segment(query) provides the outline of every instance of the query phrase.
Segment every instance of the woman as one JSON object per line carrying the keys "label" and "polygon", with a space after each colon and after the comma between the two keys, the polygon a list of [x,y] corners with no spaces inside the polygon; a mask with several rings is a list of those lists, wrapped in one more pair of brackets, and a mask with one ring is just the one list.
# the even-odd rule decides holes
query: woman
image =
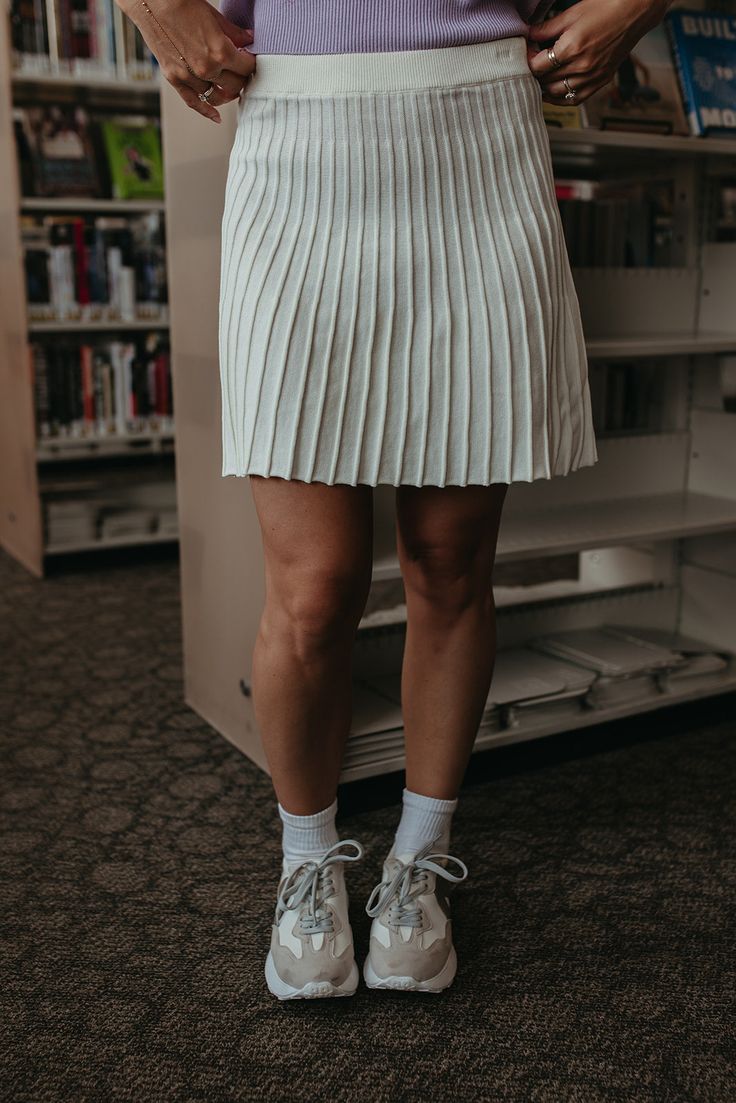
{"label": "woman", "polygon": [[363,856],[359,842],[338,839],[336,791],[351,710],[351,648],[371,581],[372,486],[396,485],[397,539],[408,615],[402,677],[407,773],[400,823],[366,910],[374,919],[363,975],[368,986],[437,992],[451,984],[456,971],[447,890],[468,874],[464,863],[448,854],[451,821],[492,678],[495,627],[491,577],[503,501],[509,483],[563,475],[597,461],[580,316],[557,208],[542,102],[579,104],[608,81],[640,37],[664,17],[666,0],[584,0],[543,22],[550,0],[227,0],[223,14],[203,0],[122,0],[175,88],[192,109],[218,123],[220,106],[239,97],[237,132],[231,154],[223,220],[220,320],[223,475],[248,476],[262,530],[267,594],[253,661],[253,698],[282,820],[283,859],[266,974],[269,990],[280,999],[351,995],[358,984],[344,875],[346,863]]}

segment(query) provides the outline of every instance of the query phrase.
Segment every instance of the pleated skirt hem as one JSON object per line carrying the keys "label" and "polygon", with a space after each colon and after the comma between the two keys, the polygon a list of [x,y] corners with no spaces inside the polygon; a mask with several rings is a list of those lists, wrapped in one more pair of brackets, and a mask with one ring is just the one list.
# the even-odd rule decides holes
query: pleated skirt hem
{"label": "pleated skirt hem", "polygon": [[241,99],[235,141],[231,152],[223,215],[220,299],[220,368],[222,392],[222,475],[276,477],[332,485],[457,486],[534,481],[564,475],[597,462],[581,317],[558,209],[540,86],[527,65],[525,38],[514,38],[397,55],[307,56],[264,56]]}
{"label": "pleated skirt hem", "polygon": [[429,481],[423,477],[418,480],[406,477],[366,476],[353,479],[302,472],[298,475],[293,469],[283,468],[250,466],[247,470],[236,470],[223,464],[222,477],[246,478],[252,475],[264,477],[277,477],[283,479],[328,485],[368,486],[391,485],[395,487],[400,485],[448,487],[453,486],[483,486],[524,482],[548,481],[553,478],[560,478],[586,467],[593,466],[597,461],[597,452],[593,450],[572,465],[553,469],[541,470],[526,474],[514,473],[504,477],[479,478],[475,477],[466,481]]}

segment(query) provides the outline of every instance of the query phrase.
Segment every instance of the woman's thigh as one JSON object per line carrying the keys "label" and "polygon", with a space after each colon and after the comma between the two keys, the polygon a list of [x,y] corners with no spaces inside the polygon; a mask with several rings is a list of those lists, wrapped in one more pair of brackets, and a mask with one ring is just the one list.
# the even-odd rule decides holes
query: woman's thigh
{"label": "woman's thigh", "polygon": [[277,598],[282,604],[299,606],[320,604],[328,615],[333,606],[365,602],[371,577],[373,542],[373,499],[371,486],[322,483],[251,475],[250,484],[261,529],[266,577],[267,597]]}

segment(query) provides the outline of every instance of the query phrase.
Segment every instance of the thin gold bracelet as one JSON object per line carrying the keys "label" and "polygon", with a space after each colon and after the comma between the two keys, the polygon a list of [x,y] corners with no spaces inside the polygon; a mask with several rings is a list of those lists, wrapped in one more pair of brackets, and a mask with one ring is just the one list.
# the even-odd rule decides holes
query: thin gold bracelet
{"label": "thin gold bracelet", "polygon": [[193,70],[178,48],[158,20],[146,2],[146,0],[140,0],[141,4],[157,25],[166,38],[170,43],[180,59],[191,75],[197,77]]}

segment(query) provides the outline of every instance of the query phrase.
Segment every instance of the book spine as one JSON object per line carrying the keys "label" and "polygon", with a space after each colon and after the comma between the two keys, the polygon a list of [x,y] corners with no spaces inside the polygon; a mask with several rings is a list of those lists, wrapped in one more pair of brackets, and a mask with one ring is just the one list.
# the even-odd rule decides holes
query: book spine
{"label": "book spine", "polygon": [[107,356],[103,357],[101,366],[103,406],[104,428],[105,435],[109,435],[113,430],[113,401],[111,371],[111,367]]}
{"label": "book spine", "polygon": [[89,0],[86,8],[87,12],[88,35],[89,51],[89,57],[99,65],[100,61],[100,32],[99,23],[101,6],[98,0]]}
{"label": "book spine", "polygon": [[100,357],[96,355],[93,361],[93,382],[94,412],[97,434],[104,435],[104,398],[102,386]]}
{"label": "book spine", "polygon": [[162,417],[168,415],[167,402],[167,371],[166,356],[164,352],[159,352],[155,359],[155,412]]}
{"label": "book spine", "polygon": [[50,434],[49,392],[48,377],[48,362],[44,344],[40,342],[30,346],[31,365],[35,398],[37,435],[39,439],[46,439]]}
{"label": "book spine", "polygon": [[124,414],[127,432],[135,429],[135,406],[133,390],[133,385],[132,368],[135,351],[133,343],[129,343],[125,346],[122,360],[123,370],[123,386],[125,398],[124,407]]}
{"label": "book spine", "polygon": [[686,62],[684,51],[681,41],[682,32],[676,16],[670,14],[665,17],[664,23],[669,39],[686,117],[693,135],[702,136],[702,128],[698,111],[694,99],[691,75],[689,67]]}
{"label": "book spine", "polygon": [[57,18],[57,24],[59,31],[59,51],[60,61],[66,62],[65,69],[69,68],[71,59],[73,55],[72,49],[70,15],[69,8],[70,0],[56,0]]}
{"label": "book spine", "polygon": [[113,380],[114,423],[113,430],[117,435],[124,436],[127,431],[125,419],[126,415],[126,397],[124,381],[124,372],[122,350],[122,344],[117,341],[111,341],[108,347]]}
{"label": "book spine", "polygon": [[74,431],[75,435],[82,435],[84,431],[84,419],[83,396],[82,362],[80,350],[77,348],[74,354],[74,386],[73,390],[74,412]]}
{"label": "book spine", "polygon": [[120,316],[121,291],[120,286],[120,274],[122,266],[122,257],[120,248],[116,246],[109,246],[106,253],[108,280],[108,302],[111,313]]}
{"label": "book spine", "polygon": [[82,373],[83,417],[86,429],[94,431],[93,366],[93,351],[90,345],[83,345],[80,350],[81,357]]}
{"label": "book spine", "polygon": [[35,52],[40,56],[44,56],[48,57],[48,31],[45,5],[43,0],[34,0],[33,6],[34,10]]}
{"label": "book spine", "polygon": [[48,44],[49,62],[52,70],[58,70],[59,64],[59,50],[58,29],[57,14],[55,0],[46,0],[46,19],[48,38]]}
{"label": "book spine", "polygon": [[117,3],[113,2],[112,7],[113,18],[114,52],[118,74],[121,79],[127,79],[127,74],[125,54],[125,18],[120,7]]}
{"label": "book spine", "polygon": [[77,303],[82,307],[88,308],[91,301],[90,297],[89,274],[85,241],[85,228],[83,219],[79,218],[74,220],[72,228],[74,253],[76,292]]}

